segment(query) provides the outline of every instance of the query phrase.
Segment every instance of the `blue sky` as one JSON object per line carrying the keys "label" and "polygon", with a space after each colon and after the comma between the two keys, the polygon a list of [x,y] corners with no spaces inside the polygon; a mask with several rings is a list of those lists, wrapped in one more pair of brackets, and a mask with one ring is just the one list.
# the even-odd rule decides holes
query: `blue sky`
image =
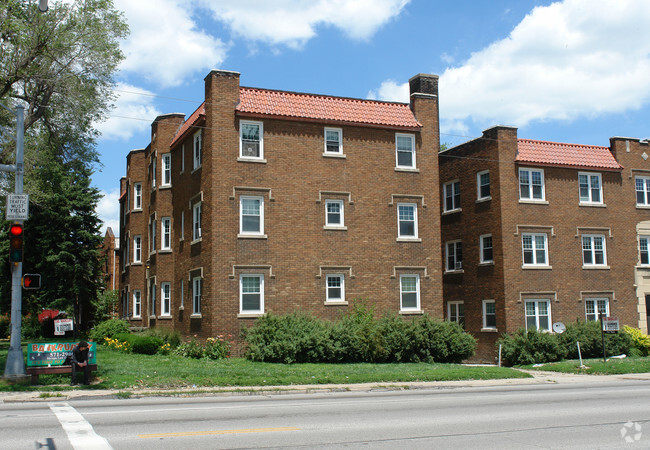
{"label": "blue sky", "polygon": [[123,10],[132,34],[121,46],[127,57],[116,79],[116,107],[106,122],[97,125],[103,133],[98,145],[103,167],[94,174],[93,183],[106,195],[97,208],[101,220],[118,234],[119,179],[125,172],[128,151],[144,147],[149,143],[150,125],[157,115],[175,112],[190,114],[203,101],[204,78],[211,69],[240,71],[242,86],[408,102],[407,79],[420,72],[440,75],[441,142],[455,145],[481,135],[482,130],[498,124],[518,126],[520,138],[608,146],[610,136],[650,138],[650,5],[647,0],[566,0],[557,2],[538,0],[271,0],[113,0],[117,9]]}

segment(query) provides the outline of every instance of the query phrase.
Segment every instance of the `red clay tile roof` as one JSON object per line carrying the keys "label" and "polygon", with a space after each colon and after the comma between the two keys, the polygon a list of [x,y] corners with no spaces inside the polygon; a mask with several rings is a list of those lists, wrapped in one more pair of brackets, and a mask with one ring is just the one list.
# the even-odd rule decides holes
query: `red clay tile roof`
{"label": "red clay tile roof", "polygon": [[525,163],[547,166],[556,166],[576,168],[587,168],[608,171],[618,171],[624,169],[616,160],[608,147],[582,145],[550,142],[524,139],[518,139],[518,152],[515,161]]}
{"label": "red clay tile roof", "polygon": [[255,115],[285,117],[296,119],[331,122],[362,124],[367,126],[412,129],[421,129],[421,124],[417,121],[408,104],[338,97],[253,88],[240,87],[240,102],[236,110],[243,115]]}
{"label": "red clay tile roof", "polygon": [[199,119],[205,118],[205,102],[203,102],[189,117],[182,125],[176,134],[170,145],[172,147],[185,136],[189,129],[199,121]]}

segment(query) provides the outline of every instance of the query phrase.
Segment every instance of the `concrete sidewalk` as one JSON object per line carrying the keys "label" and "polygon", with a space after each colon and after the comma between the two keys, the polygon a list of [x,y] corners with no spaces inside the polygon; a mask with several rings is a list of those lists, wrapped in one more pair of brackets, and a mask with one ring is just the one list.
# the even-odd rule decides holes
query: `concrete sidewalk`
{"label": "concrete sidewalk", "polygon": [[532,375],[532,378],[499,379],[491,380],[471,380],[428,382],[391,382],[347,384],[301,385],[277,386],[215,387],[187,387],[172,389],[131,388],[119,390],[77,388],[60,391],[0,392],[0,402],[5,403],[44,401],[45,402],[89,399],[134,398],[150,396],[237,396],[299,394],[336,392],[360,392],[420,389],[508,386],[543,385],[543,384],[560,385],[583,383],[595,384],[623,380],[641,380],[650,381],[650,373],[611,375],[585,375],[538,371],[524,371]]}

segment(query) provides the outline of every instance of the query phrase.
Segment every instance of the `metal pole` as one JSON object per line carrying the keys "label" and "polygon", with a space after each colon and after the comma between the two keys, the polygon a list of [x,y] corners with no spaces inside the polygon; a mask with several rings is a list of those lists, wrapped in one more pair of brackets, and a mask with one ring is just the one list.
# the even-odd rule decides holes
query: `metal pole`
{"label": "metal pole", "polygon": [[584,366],[582,359],[580,345],[579,341],[576,342],[577,346],[578,353],[580,364],[580,368],[583,368]]}
{"label": "metal pole", "polygon": [[[4,378],[21,378],[26,376],[24,358],[21,345],[22,294],[21,284],[22,270],[22,262],[12,264],[12,281],[11,322],[11,330],[10,345],[7,357]],[[15,194],[23,194],[24,152],[24,107],[19,105],[15,112],[17,125],[16,126],[16,163],[15,186]],[[16,222],[23,224],[22,219]]]}

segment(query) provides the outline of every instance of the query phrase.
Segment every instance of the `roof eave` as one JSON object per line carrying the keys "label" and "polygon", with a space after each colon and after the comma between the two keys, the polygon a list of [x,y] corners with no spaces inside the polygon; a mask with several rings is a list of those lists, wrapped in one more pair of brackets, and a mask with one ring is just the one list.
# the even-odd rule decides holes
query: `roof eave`
{"label": "roof eave", "polygon": [[419,131],[423,128],[419,121],[417,126],[410,126],[394,124],[384,124],[349,121],[344,121],[328,119],[310,118],[282,115],[278,115],[259,113],[236,111],[236,115],[241,117],[256,118],[262,119],[262,118],[297,121],[302,122],[319,123],[342,126],[344,125],[362,127],[366,127],[382,129],[413,131]]}
{"label": "roof eave", "polygon": [[599,166],[577,165],[569,165],[553,163],[549,163],[533,161],[515,160],[515,163],[522,165],[549,167],[561,168],[583,170],[590,170],[612,172],[622,172],[624,168],[620,164],[618,168],[612,168]]}

